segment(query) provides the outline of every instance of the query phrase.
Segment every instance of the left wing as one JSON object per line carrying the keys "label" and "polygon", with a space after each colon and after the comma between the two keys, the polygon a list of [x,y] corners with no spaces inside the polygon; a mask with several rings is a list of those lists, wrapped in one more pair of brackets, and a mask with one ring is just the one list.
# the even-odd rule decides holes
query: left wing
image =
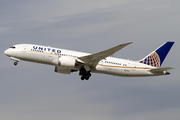
{"label": "left wing", "polygon": [[114,54],[116,52],[120,50],[126,46],[134,42],[128,42],[130,43],[121,44],[117,46],[104,51],[89,55],[81,57],[78,57],[77,60],[85,65],[85,70],[86,68],[91,66],[96,67],[96,66],[100,60],[104,59],[109,56]]}

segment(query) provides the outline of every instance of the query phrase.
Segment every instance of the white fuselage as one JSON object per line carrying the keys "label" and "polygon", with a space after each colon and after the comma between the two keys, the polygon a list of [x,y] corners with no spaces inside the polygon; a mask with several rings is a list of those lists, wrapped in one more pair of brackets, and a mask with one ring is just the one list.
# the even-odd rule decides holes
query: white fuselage
{"label": "white fuselage", "polygon": [[[16,47],[7,49],[4,53],[12,59],[15,60],[21,60],[39,63],[46,64],[50,65],[57,66],[57,62],[56,62],[59,56],[67,56],[70,58],[76,58],[89,55],[91,54],[80,52],[79,52],[68,50],[46,46],[37,45],[29,44],[19,44],[14,46]],[[151,69],[155,69],[155,67],[144,64],[134,61],[127,60],[111,57],[107,57],[107,58],[100,61],[99,62],[96,67],[92,68],[94,67],[91,68],[91,72],[98,73],[113,75],[118,76],[129,76],[129,77],[149,76],[162,75],[165,73],[157,73],[157,74],[150,72]],[[73,68],[73,66],[69,69],[78,70],[81,68],[74,66]]]}

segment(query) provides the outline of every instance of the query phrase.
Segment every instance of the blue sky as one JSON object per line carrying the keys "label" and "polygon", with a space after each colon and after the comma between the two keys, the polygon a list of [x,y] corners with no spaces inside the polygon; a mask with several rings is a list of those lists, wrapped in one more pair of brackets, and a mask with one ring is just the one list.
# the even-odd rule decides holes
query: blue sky
{"label": "blue sky", "polygon": [[[180,1],[176,0],[120,0],[95,0],[75,0],[53,0],[49,1],[41,0],[18,0],[14,1],[6,0],[0,0],[0,41],[1,39],[0,56],[1,60],[0,67],[0,119],[5,120],[37,120],[42,119],[47,120],[52,119],[56,120],[63,119],[69,120],[71,119],[88,120],[97,119],[110,120],[108,119],[119,120],[158,120],[160,119],[167,120],[171,119],[176,120],[180,120],[180,98],[179,93],[180,89],[179,72],[179,52],[180,10]],[[115,54],[114,57],[123,58],[133,60],[138,60],[144,57],[162,44],[167,41],[175,41],[174,45],[164,62],[162,67],[174,66],[176,69],[170,71],[172,75],[168,76],[134,78],[116,77],[105,75],[93,74],[89,81],[81,81],[77,73],[73,73],[69,75],[54,73],[54,66],[44,65],[22,61],[15,67],[10,59],[4,55],[4,50],[15,44],[26,43],[38,44],[91,53],[95,53],[112,47],[122,43],[130,42],[133,41],[135,42]]]}

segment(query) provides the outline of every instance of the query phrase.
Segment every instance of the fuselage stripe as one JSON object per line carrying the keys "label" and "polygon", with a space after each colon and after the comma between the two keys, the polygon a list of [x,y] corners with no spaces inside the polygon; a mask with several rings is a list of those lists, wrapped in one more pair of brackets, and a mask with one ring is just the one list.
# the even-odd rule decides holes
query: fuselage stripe
{"label": "fuselage stripe", "polygon": [[139,67],[129,67],[125,66],[127,67],[123,66],[113,66],[107,65],[97,64],[100,66],[106,67],[119,68],[124,68],[137,69],[150,69],[148,70],[152,69],[156,69],[155,68],[151,68]]}

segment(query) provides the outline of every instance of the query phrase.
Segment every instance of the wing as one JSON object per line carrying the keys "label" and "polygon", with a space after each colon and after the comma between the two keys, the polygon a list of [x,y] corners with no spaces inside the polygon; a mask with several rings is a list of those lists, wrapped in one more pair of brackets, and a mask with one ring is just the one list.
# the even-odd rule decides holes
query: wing
{"label": "wing", "polygon": [[96,66],[100,60],[104,59],[109,56],[112,55],[116,52],[120,50],[126,46],[134,42],[128,42],[130,43],[121,44],[117,46],[104,51],[93,54],[86,56],[80,57],[78,58],[79,62],[83,62],[82,63],[89,66],[90,67],[91,66],[96,67]]}

